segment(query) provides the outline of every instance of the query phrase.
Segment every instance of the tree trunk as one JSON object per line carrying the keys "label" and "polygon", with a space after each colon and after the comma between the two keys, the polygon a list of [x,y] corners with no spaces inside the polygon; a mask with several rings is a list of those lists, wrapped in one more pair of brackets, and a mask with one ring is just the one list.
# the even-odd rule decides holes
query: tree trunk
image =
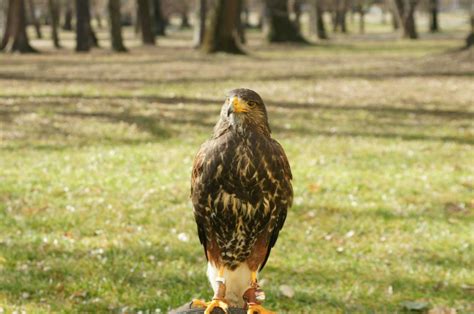
{"label": "tree trunk", "polygon": [[243,7],[243,1],[245,0],[238,0],[238,7],[235,13],[237,16],[237,33],[241,43],[244,44],[246,43],[245,30],[245,21],[242,20],[242,13],[244,8]]}
{"label": "tree trunk", "polygon": [[0,50],[3,50],[7,52],[16,52],[25,53],[38,52],[30,46],[29,41],[26,30],[26,20],[25,5],[24,0],[9,0],[8,5],[6,24],[4,35],[2,41],[0,45]]}
{"label": "tree trunk", "polygon": [[324,12],[322,8],[322,5],[321,0],[314,0],[314,4],[315,18],[316,33],[318,38],[323,40],[328,39],[326,28],[324,22]]}
{"label": "tree trunk", "polygon": [[210,20],[204,36],[204,41],[202,47],[204,51],[208,53],[219,52],[225,52],[238,54],[242,54],[244,53],[239,44],[240,40],[238,37],[238,21],[237,14],[240,0],[216,0],[216,3],[210,11]]}
{"label": "tree trunk", "polygon": [[40,39],[42,38],[42,34],[40,26],[40,24],[36,15],[36,12],[35,5],[33,0],[29,0],[28,3],[30,15],[31,22],[34,26],[37,38]]}
{"label": "tree trunk", "polygon": [[359,32],[360,34],[364,34],[365,32],[365,12],[363,8],[361,8],[359,12]]}
{"label": "tree trunk", "polygon": [[76,0],[76,51],[81,52],[85,52],[89,51],[92,46],[91,34],[92,30],[90,24],[90,5],[89,0]]}
{"label": "tree trunk", "polygon": [[431,15],[430,24],[430,32],[434,33],[440,31],[439,26],[438,16],[439,14],[439,0],[430,0],[430,11]]}
{"label": "tree trunk", "polygon": [[99,43],[98,38],[94,30],[90,24],[90,19],[89,21],[89,32],[90,40],[92,47],[99,47]]}
{"label": "tree trunk", "polygon": [[109,14],[110,32],[112,47],[113,50],[119,52],[126,52],[127,50],[123,44],[121,24],[120,0],[109,0],[108,5]]}
{"label": "tree trunk", "polygon": [[51,30],[54,47],[59,49],[61,47],[59,39],[58,31],[59,17],[59,9],[57,0],[48,0],[48,4],[51,22]]}
{"label": "tree trunk", "polygon": [[161,4],[161,0],[153,0],[153,18],[154,30],[155,36],[164,36],[166,35],[165,31],[166,31],[167,22],[163,16],[162,8]]}
{"label": "tree trunk", "polygon": [[186,29],[191,27],[188,17],[188,13],[189,12],[185,11],[181,13],[181,21],[180,28],[182,29]]}
{"label": "tree trunk", "polygon": [[469,34],[466,38],[465,41],[465,45],[464,49],[469,49],[474,46],[474,2],[471,2],[470,13],[470,27],[471,29]]}
{"label": "tree trunk", "polygon": [[394,30],[398,30],[400,27],[400,25],[396,10],[397,9],[393,9],[391,10],[390,10],[392,25]]}
{"label": "tree trunk", "polygon": [[155,37],[153,33],[150,12],[149,0],[137,0],[140,25],[142,36],[142,43],[146,45],[155,45]]}
{"label": "tree trunk", "polygon": [[299,31],[296,25],[290,20],[289,15],[288,9],[287,0],[266,0],[266,5],[268,16],[269,29],[268,33],[267,38],[269,42],[294,42],[307,43]]}
{"label": "tree trunk", "polygon": [[403,30],[402,36],[403,38],[416,39],[418,38],[418,34],[416,29],[415,14],[415,10],[419,0],[394,0],[397,11],[398,18],[402,27],[402,32]]}
{"label": "tree trunk", "polygon": [[196,13],[196,22],[194,26],[194,45],[195,47],[199,47],[202,45],[205,32],[206,24],[207,5],[207,1],[205,0],[199,0]]}
{"label": "tree trunk", "polygon": [[295,0],[293,3],[293,11],[295,15],[294,23],[298,30],[299,32],[301,29],[301,23],[302,7],[301,9],[302,3],[301,4],[300,0]]}
{"label": "tree trunk", "polygon": [[66,1],[66,7],[64,15],[64,22],[63,27],[62,25],[63,30],[71,31],[73,30],[72,25],[72,21],[73,13],[72,6],[70,1]]}
{"label": "tree trunk", "polygon": [[347,0],[336,0],[334,3],[333,23],[333,31],[336,32],[339,30],[344,33],[347,33],[347,28],[346,17],[349,4]]}

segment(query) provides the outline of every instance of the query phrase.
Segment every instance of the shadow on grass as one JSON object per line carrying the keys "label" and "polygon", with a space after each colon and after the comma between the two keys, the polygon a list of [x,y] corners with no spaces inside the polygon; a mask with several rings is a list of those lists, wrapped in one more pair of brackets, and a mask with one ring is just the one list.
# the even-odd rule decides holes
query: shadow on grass
{"label": "shadow on grass", "polygon": [[[249,76],[245,79],[250,82],[280,81],[299,80],[309,80],[329,78],[334,79],[355,79],[376,80],[378,81],[386,79],[440,77],[474,77],[474,71],[460,71],[426,70],[419,72],[414,71],[408,72],[388,72],[383,69],[369,73],[347,72],[342,71],[338,72],[323,73],[309,73],[274,75]],[[102,77],[95,75],[88,77],[50,77],[42,75],[40,76],[30,75],[26,73],[16,72],[18,73],[0,73],[0,80],[9,80],[56,83],[103,83],[114,84],[129,83],[142,85],[145,84],[171,84],[212,83],[229,81],[233,81],[236,79],[227,75],[220,77],[188,77],[161,79],[157,78],[128,78],[122,77],[112,78]]]}
{"label": "shadow on grass", "polygon": [[[474,111],[427,109],[423,108],[405,108],[371,104],[358,106],[342,105],[337,104],[333,105],[322,104],[320,103],[278,101],[268,100],[266,102],[271,112],[271,108],[294,109],[306,109],[310,110],[317,109],[343,111],[365,111],[387,113],[409,114],[456,118],[470,119],[474,119]],[[189,104],[219,106],[224,102],[223,98],[203,98],[179,97],[147,96],[99,96],[77,95],[40,95],[36,96],[0,95],[0,99],[48,99],[48,103],[51,103],[51,98],[84,100],[85,99],[110,101],[113,100],[137,100],[149,102],[155,102],[166,105]],[[55,104],[62,104],[60,100]]]}
{"label": "shadow on grass", "polygon": [[[141,96],[136,97],[130,96],[111,97],[107,96],[39,96],[31,98],[24,96],[5,96],[0,96],[0,104],[3,99],[18,101],[22,104],[14,106],[7,105],[0,109],[0,120],[5,126],[16,128],[15,117],[34,113],[50,117],[79,118],[85,122],[96,120],[95,124],[103,120],[115,124],[123,123],[130,126],[135,126],[140,130],[150,135],[150,139],[102,138],[106,143],[135,144],[172,138],[179,133],[195,132],[197,126],[201,131],[208,130],[209,135],[218,116],[219,107],[223,100],[181,97]],[[437,141],[473,145],[474,141],[473,137],[448,134],[432,134],[423,130],[427,123],[416,122],[436,118],[431,125],[469,122],[474,116],[474,112],[459,110],[446,110],[419,108],[406,108],[371,105],[354,106],[340,105],[329,105],[317,103],[277,102],[268,101],[272,122],[273,130],[280,134],[291,136],[316,136],[350,138],[368,138],[397,139],[407,141]],[[38,123],[39,130],[37,135],[44,137],[52,136],[69,137],[68,129],[56,127],[53,123]],[[331,129],[338,126],[337,115],[345,115],[354,125],[348,124],[348,130]],[[315,110],[327,111],[336,116],[327,121],[318,121],[317,117],[312,117]],[[367,112],[377,116],[370,118],[370,128],[359,129],[358,125],[368,123],[367,118],[356,118],[357,112]],[[145,102],[129,108],[113,101],[125,101],[136,100]],[[278,121],[294,122],[294,126],[288,128]],[[56,146],[41,144],[37,149],[49,149]],[[92,144],[95,140],[89,136],[81,141]],[[87,104],[87,100],[98,100],[103,106],[95,103]],[[68,144],[64,142],[56,145],[58,149]],[[81,108],[77,108],[75,101],[82,102]],[[285,109],[272,113],[272,108]],[[194,107],[205,105],[205,109]],[[147,109],[146,113],[139,113],[143,109]],[[104,136],[99,134],[97,140]],[[355,118],[348,118],[354,114]],[[87,110],[82,109],[86,106]]]}

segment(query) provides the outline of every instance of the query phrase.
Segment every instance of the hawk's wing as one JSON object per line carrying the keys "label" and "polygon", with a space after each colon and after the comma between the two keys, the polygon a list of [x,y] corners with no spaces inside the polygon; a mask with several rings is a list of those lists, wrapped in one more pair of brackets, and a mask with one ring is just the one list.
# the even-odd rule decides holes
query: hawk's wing
{"label": "hawk's wing", "polygon": [[226,150],[229,144],[225,135],[220,137],[211,139],[202,144],[194,160],[193,165],[191,181],[191,195],[194,211],[195,220],[197,225],[198,233],[200,241],[204,248],[207,260],[209,258],[208,254],[212,241],[208,237],[214,232],[207,219],[210,214],[205,210],[210,210],[211,204],[214,200],[210,195],[215,195],[217,191],[221,188],[223,176],[222,175],[222,165],[226,165],[230,163],[230,154],[220,154],[220,150]]}
{"label": "hawk's wing", "polygon": [[291,182],[292,178],[291,168],[285,153],[281,145],[276,140],[270,139],[268,150],[270,159],[268,166],[274,178],[278,183],[273,199],[275,203],[275,210],[272,216],[269,227],[270,234],[269,241],[265,258],[262,263],[259,270],[263,269],[269,257],[271,250],[275,245],[279,235],[279,233],[285,222],[288,208],[291,207],[293,198],[293,191]]}
{"label": "hawk's wing", "polygon": [[[209,142],[205,142],[205,143],[201,145],[200,149],[196,155],[194,159],[192,171],[191,182],[191,197],[193,197],[193,194],[196,189],[200,189],[200,185],[203,185],[200,181],[203,170],[203,166],[205,155]],[[205,207],[200,206],[193,200],[193,204],[195,220],[197,225],[198,234],[200,241],[203,246],[206,257],[208,260],[207,251],[207,243],[208,241],[206,237],[204,216],[205,214]]]}

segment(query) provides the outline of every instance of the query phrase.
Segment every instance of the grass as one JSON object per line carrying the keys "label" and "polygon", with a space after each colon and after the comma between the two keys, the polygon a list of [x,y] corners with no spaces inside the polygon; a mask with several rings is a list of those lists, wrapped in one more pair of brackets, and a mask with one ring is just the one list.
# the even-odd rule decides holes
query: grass
{"label": "grass", "polygon": [[[335,37],[330,43],[307,47],[263,46],[257,33],[250,34],[250,56],[203,55],[188,48],[191,33],[174,33],[159,42],[160,48],[134,47],[129,54],[109,54],[105,48],[85,55],[47,50],[41,55],[0,55],[0,308],[8,313],[15,310],[39,313],[62,312],[164,312],[196,297],[211,298],[211,291],[205,275],[205,260],[197,237],[188,194],[191,162],[200,144],[209,137],[226,90],[244,86],[258,91],[267,103],[273,133],[286,149],[294,174],[295,203],[263,275],[268,308],[294,313],[401,313],[401,302],[427,300],[431,305],[453,307],[460,313],[473,312],[474,260],[474,153],[473,62],[446,51],[460,46],[465,32],[447,32],[413,42],[371,37]],[[293,298],[282,297],[279,286],[290,285],[296,293]],[[64,35],[64,46],[72,46],[72,37]],[[127,31],[128,46],[138,44]],[[35,46],[46,47],[46,41],[34,41]]]}

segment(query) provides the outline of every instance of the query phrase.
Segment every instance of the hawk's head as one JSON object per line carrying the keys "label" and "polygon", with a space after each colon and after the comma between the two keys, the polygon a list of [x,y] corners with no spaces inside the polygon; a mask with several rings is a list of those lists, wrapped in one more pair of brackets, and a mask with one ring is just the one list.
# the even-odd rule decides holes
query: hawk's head
{"label": "hawk's head", "polygon": [[265,105],[261,97],[255,92],[249,89],[240,88],[229,91],[225,102],[223,105],[221,112],[221,120],[228,122],[235,130],[244,132],[249,129],[261,132],[270,135],[270,129]]}

